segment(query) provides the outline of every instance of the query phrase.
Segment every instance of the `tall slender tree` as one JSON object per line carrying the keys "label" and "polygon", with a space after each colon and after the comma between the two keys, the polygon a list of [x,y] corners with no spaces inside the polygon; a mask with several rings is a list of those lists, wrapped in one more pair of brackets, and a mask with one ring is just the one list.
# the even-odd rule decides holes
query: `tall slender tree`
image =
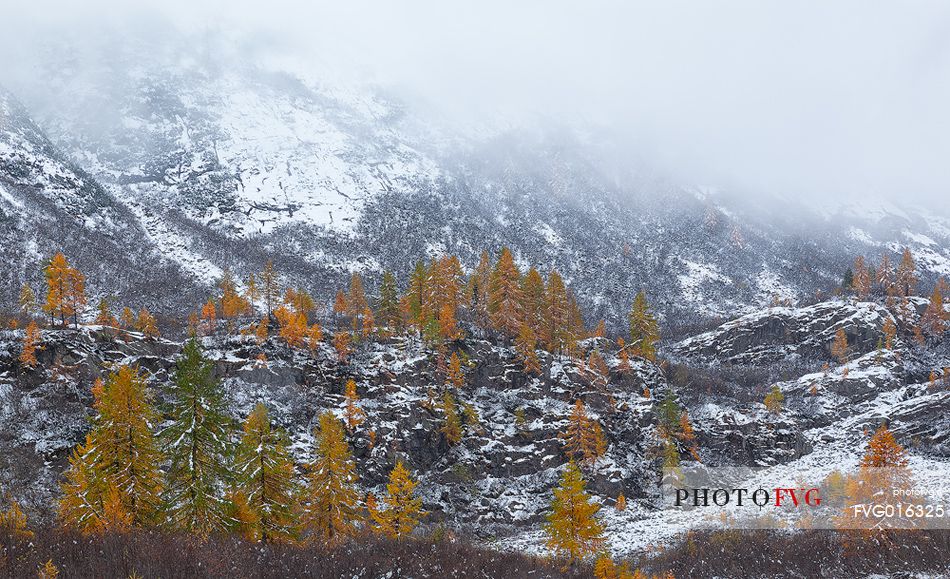
{"label": "tall slender tree", "polygon": [[601,506],[592,500],[585,490],[586,485],[580,470],[575,463],[571,462],[563,473],[559,487],[554,490],[554,497],[544,530],[547,537],[546,546],[558,555],[568,557],[571,562],[580,562],[593,556],[600,551],[605,542],[604,533],[606,527],[595,518]]}
{"label": "tall slender tree", "polygon": [[552,270],[548,277],[548,282],[545,295],[544,314],[544,328],[542,334],[542,340],[549,351],[559,353],[571,348],[573,343],[573,336],[570,330],[569,309],[569,302],[565,285],[560,275],[556,270]]}
{"label": "tall slender tree", "polygon": [[85,443],[76,447],[67,470],[59,511],[62,522],[67,526],[86,532],[110,528],[110,522],[124,520],[136,526],[154,523],[161,503],[162,476],[159,468],[162,458],[154,436],[154,426],[159,416],[152,406],[143,376],[134,367],[122,366],[109,376],[104,385],[99,381],[93,389],[96,416]]}
{"label": "tall slender tree", "polygon": [[260,402],[250,414],[244,424],[244,434],[238,447],[235,466],[236,490],[244,499],[252,524],[244,530],[244,534],[265,542],[281,542],[293,540],[297,534],[293,509],[296,491],[293,477],[294,469],[288,450],[286,435],[279,429],[272,427],[267,408]]}
{"label": "tall slender tree", "polygon": [[511,337],[517,336],[522,321],[523,313],[521,309],[521,276],[510,250],[506,246],[501,253],[490,278],[488,308],[493,327]]}
{"label": "tall slender tree", "polygon": [[600,423],[589,416],[582,401],[577,399],[569,416],[567,426],[561,437],[564,443],[566,453],[571,457],[572,461],[579,461],[586,465],[593,465],[606,451],[606,443]]}
{"label": "tall slender tree", "polygon": [[342,424],[331,412],[325,412],[320,417],[316,439],[315,460],[309,465],[302,518],[302,524],[313,540],[332,545],[347,537],[355,535],[362,517],[360,509],[360,495],[356,485],[358,480],[355,463],[349,446],[346,442]]}
{"label": "tall slender tree", "polygon": [[18,359],[23,366],[34,367],[38,364],[36,353],[39,348],[39,343],[41,339],[41,334],[38,326],[35,320],[30,320],[25,330],[21,348],[21,352]]}
{"label": "tall slender tree", "polygon": [[543,279],[539,272],[532,266],[524,277],[521,288],[522,298],[522,309],[524,322],[531,330],[535,336],[541,335],[544,323],[545,289],[545,284]]}
{"label": "tall slender tree", "polygon": [[939,285],[934,289],[927,307],[924,312],[921,318],[921,325],[925,331],[932,336],[938,337],[942,335],[946,328],[946,321],[948,316],[944,304],[944,299]]}
{"label": "tall slender tree", "polygon": [[659,338],[659,327],[656,319],[650,311],[645,293],[641,291],[635,297],[629,317],[631,344],[639,355],[650,360],[654,360],[656,356],[656,350],[655,345]]}
{"label": "tall slender tree", "polygon": [[398,331],[401,327],[402,323],[399,302],[398,290],[395,277],[392,272],[386,271],[383,275],[382,282],[380,288],[380,301],[376,317],[380,326],[392,331]]}
{"label": "tall slender tree", "polygon": [[51,321],[58,315],[61,325],[65,326],[67,318],[72,317],[74,322],[78,325],[78,313],[86,303],[85,290],[85,279],[82,273],[70,266],[64,254],[60,252],[56,254],[51,258],[44,271],[47,282],[47,294],[43,309],[50,315]]}
{"label": "tall slender tree", "polygon": [[871,273],[868,267],[865,263],[864,257],[859,255],[855,259],[853,267],[853,275],[852,286],[857,296],[861,299],[867,298],[871,291]]}
{"label": "tall slender tree", "polygon": [[905,297],[915,295],[918,281],[916,274],[916,265],[912,255],[909,249],[905,248],[903,251],[901,261],[897,269],[895,283],[897,289],[898,295]]}
{"label": "tall slender tree", "polygon": [[422,500],[415,496],[415,492],[418,482],[412,479],[411,474],[399,460],[390,474],[384,506],[378,506],[374,500],[368,500],[368,509],[377,529],[382,532],[397,538],[408,536],[418,525],[421,518],[425,513],[422,509]]}
{"label": "tall slender tree", "polygon": [[204,536],[225,530],[232,524],[227,515],[227,504],[222,492],[231,481],[230,458],[233,453],[234,424],[228,415],[224,392],[219,381],[212,377],[213,363],[203,356],[198,340],[193,338],[185,343],[168,391],[172,400],[169,415],[172,422],[162,433],[161,437],[166,455],[170,460],[164,499],[168,524],[174,528]]}
{"label": "tall slender tree", "polygon": [[264,268],[258,276],[258,280],[261,296],[265,303],[266,307],[266,312],[269,317],[278,301],[279,303],[281,291],[277,273],[271,260],[267,260]]}

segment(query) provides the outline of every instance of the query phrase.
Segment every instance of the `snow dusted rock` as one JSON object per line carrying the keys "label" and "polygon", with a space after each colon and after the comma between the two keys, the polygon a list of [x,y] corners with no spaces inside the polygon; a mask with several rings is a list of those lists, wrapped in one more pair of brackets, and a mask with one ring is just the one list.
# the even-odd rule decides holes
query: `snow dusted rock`
{"label": "snow dusted rock", "polygon": [[838,329],[844,329],[851,352],[863,353],[873,350],[882,336],[882,328],[886,319],[892,316],[884,307],[871,302],[860,302],[852,300],[835,300],[804,307],[774,307],[749,314],[723,324],[716,329],[684,340],[671,346],[670,353],[675,357],[703,363],[759,365],[803,359],[831,360],[830,346]]}
{"label": "snow dusted rock", "polygon": [[[525,375],[512,348],[473,335],[449,346],[465,361],[466,386],[453,393],[459,403],[472,404],[481,419],[478,426],[468,425],[460,445],[449,446],[441,432],[444,418],[440,403],[444,385],[433,354],[416,339],[402,337],[359,345],[347,364],[337,362],[335,351],[325,344],[313,354],[271,340],[262,346],[241,336],[204,338],[203,346],[226,390],[232,415],[242,420],[258,402],[266,403],[276,424],[289,431],[298,468],[310,460],[318,414],[328,410],[343,416],[345,381],[354,379],[366,419],[350,437],[364,492],[380,492],[396,459],[405,460],[420,481],[419,490],[432,525],[443,521],[503,547],[537,551],[543,545],[538,529],[566,459],[559,437],[575,399],[583,399],[590,414],[601,420],[608,443],[607,455],[585,473],[591,494],[608,507],[622,491],[630,501],[626,512],[604,509],[615,553],[631,553],[684,532],[693,523],[657,510],[659,470],[654,405],[668,387],[663,370],[636,357],[624,373],[609,341],[591,338],[580,345],[600,351],[610,369],[606,383],[580,362],[540,352],[541,375]],[[767,413],[758,391],[749,393],[739,379],[730,389],[677,386],[680,401],[688,407],[703,464],[805,469],[820,479],[833,469],[848,471],[856,463],[870,432],[886,420],[901,443],[910,449],[916,470],[950,473],[950,384],[927,382],[930,369],[950,366],[946,342],[921,347],[899,336],[892,351],[873,349],[843,365],[832,363],[822,370],[825,342],[841,326],[858,351],[875,342],[887,310],[873,304],[836,300],[804,308],[774,308],[740,318],[674,347],[703,361],[701,377],[740,361],[748,367],[772,368],[780,353],[820,358],[788,367],[802,371],[776,382],[786,398],[781,414]],[[91,402],[90,385],[111,364],[138,364],[159,402],[182,344],[91,326],[75,330],[44,330],[39,369],[23,371],[16,362],[22,331],[4,331],[0,336],[0,484],[35,513],[49,517],[69,451],[86,433]],[[759,350],[743,341],[756,332],[769,344]]]}
{"label": "snow dusted rock", "polygon": [[811,446],[802,433],[802,428],[794,416],[773,416],[758,406],[750,408],[725,409],[711,402],[701,406],[691,417],[698,435],[701,458],[722,465],[728,464],[752,466],[769,466],[787,462],[811,452]]}
{"label": "snow dusted rock", "polygon": [[[432,523],[444,519],[470,526],[480,535],[495,535],[540,522],[565,459],[560,435],[575,399],[584,398],[590,414],[602,420],[609,444],[607,455],[588,474],[592,491],[606,497],[645,495],[642,485],[655,479],[649,449],[653,424],[652,400],[643,396],[643,388],[663,388],[663,374],[649,362],[633,358],[630,371],[619,373],[616,359],[606,355],[614,369],[606,386],[593,380],[589,371],[566,358],[543,354],[541,376],[525,375],[512,349],[472,337],[453,346],[466,361],[466,386],[454,394],[459,402],[473,405],[480,417],[480,426],[467,426],[461,444],[450,448],[440,430],[445,420],[440,406],[445,379],[438,373],[433,353],[411,338],[360,345],[348,364],[340,364],[328,345],[312,355],[270,341],[262,349],[246,338],[204,338],[205,354],[215,362],[215,374],[223,381],[234,417],[242,420],[259,401],[266,403],[275,422],[289,432],[298,466],[310,460],[314,429],[320,413],[330,410],[342,416],[345,380],[355,379],[366,419],[351,438],[364,490],[379,492],[397,458],[406,461],[421,481],[420,490]],[[22,371],[15,361],[21,332],[4,332],[0,340],[0,456],[5,457],[0,482],[32,510],[50,515],[61,471],[71,448],[85,436],[91,401],[90,386],[109,364],[136,364],[145,374],[159,402],[181,344],[95,327],[44,332],[39,369]],[[524,413],[524,424],[516,425],[518,412]],[[268,361],[257,359],[262,350]]]}

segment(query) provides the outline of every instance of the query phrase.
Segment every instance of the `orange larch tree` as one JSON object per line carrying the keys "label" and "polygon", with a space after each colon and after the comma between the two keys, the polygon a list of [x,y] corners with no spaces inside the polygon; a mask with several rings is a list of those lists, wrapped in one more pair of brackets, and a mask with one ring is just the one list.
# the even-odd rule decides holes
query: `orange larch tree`
{"label": "orange larch tree", "polygon": [[72,317],[75,324],[78,325],[78,315],[82,307],[86,305],[85,288],[85,279],[81,272],[70,266],[64,254],[60,252],[56,254],[51,258],[44,271],[47,282],[47,294],[43,309],[50,315],[51,321],[58,316],[61,324],[65,326],[67,318]]}
{"label": "orange larch tree", "polygon": [[497,263],[492,273],[489,288],[489,313],[494,328],[511,336],[517,336],[521,326],[522,317],[521,304],[521,276],[511,252],[508,248],[503,248]]}
{"label": "orange larch tree", "polygon": [[39,348],[40,334],[40,330],[35,320],[31,320],[25,330],[19,360],[23,366],[34,367],[37,365],[36,352]]}
{"label": "orange larch tree", "polygon": [[597,421],[589,416],[582,401],[578,398],[568,419],[568,424],[565,430],[560,436],[564,441],[566,453],[574,460],[589,466],[594,464],[606,451],[606,443],[601,426]]}

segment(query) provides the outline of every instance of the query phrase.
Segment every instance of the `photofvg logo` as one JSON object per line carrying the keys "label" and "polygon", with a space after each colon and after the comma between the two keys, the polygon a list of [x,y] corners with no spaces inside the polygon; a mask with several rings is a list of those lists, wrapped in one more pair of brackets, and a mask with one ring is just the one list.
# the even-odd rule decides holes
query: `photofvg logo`
{"label": "photofvg logo", "polygon": [[675,488],[675,506],[709,507],[707,506],[725,507],[731,504],[737,507],[742,507],[750,504],[762,508],[769,506],[780,507],[821,507],[820,489],[816,487],[808,488],[778,487],[771,489],[758,488],[753,490],[746,488],[718,488],[700,487],[698,488]]}
{"label": "photofvg logo", "polygon": [[844,473],[836,471],[818,473],[792,470],[785,467],[765,468],[730,467],[709,468],[699,464],[664,470],[661,491],[664,508],[696,519],[695,524],[705,523],[714,528],[756,529],[767,528],[863,529],[897,529],[950,528],[950,510],[944,488],[916,484],[909,470],[894,468],[855,468],[853,472]]}

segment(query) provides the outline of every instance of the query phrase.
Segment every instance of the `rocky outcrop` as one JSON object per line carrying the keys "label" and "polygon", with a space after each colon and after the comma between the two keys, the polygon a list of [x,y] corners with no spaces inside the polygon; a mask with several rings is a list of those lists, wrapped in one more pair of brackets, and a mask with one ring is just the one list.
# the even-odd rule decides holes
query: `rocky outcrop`
{"label": "rocky outcrop", "polygon": [[[607,497],[644,495],[642,485],[653,480],[649,447],[653,425],[652,400],[643,396],[644,387],[655,390],[664,386],[663,374],[648,361],[633,359],[629,371],[612,370],[607,384],[593,380],[590,371],[570,359],[541,354],[542,370],[539,376],[525,375],[512,349],[473,338],[451,345],[466,362],[466,386],[453,392],[458,402],[472,405],[479,416],[479,425],[467,425],[462,443],[451,447],[440,432],[445,419],[440,405],[446,386],[433,352],[409,338],[361,344],[348,363],[340,363],[329,346],[313,354],[289,348],[273,340],[260,347],[250,338],[204,338],[205,354],[215,362],[215,374],[223,381],[234,417],[242,420],[259,401],[267,405],[275,421],[290,434],[298,466],[309,462],[313,429],[320,413],[329,410],[342,415],[344,383],[354,378],[366,419],[350,437],[364,489],[379,492],[397,458],[405,461],[420,479],[420,490],[432,523],[447,518],[455,524],[476,526],[478,534],[497,534],[518,525],[539,523],[566,457],[559,437],[574,400],[583,398],[591,414],[602,420],[609,444],[607,456],[587,472],[592,492]],[[98,328],[44,331],[39,368],[25,371],[14,361],[20,332],[6,332],[0,362],[0,483],[34,511],[48,515],[68,453],[87,431],[92,381],[113,364],[136,364],[161,402],[181,344]],[[607,359],[615,368],[618,362],[605,351]]]}
{"label": "rocky outcrop", "polygon": [[875,303],[850,300],[835,300],[805,307],[773,307],[741,317],[721,325],[716,329],[684,340],[672,345],[669,350],[674,357],[694,362],[722,364],[763,365],[800,359],[832,360],[830,347],[838,329],[844,329],[852,353],[863,354],[876,348],[882,336],[881,330],[886,319],[892,316],[885,308]]}

